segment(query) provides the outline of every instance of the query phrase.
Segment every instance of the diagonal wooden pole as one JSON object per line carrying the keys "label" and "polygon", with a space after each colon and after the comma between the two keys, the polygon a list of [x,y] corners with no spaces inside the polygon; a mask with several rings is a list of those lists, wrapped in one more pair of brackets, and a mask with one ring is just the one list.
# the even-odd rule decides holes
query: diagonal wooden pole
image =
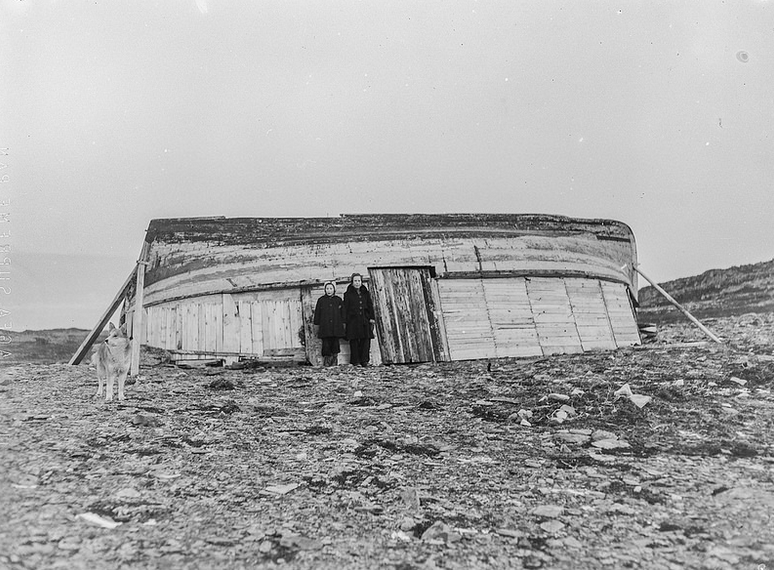
{"label": "diagonal wooden pole", "polygon": [[125,281],[106,311],[102,315],[95,326],[71,358],[68,364],[73,365],[80,364],[90,348],[99,336],[107,323],[118,307],[123,300],[126,292],[135,278],[137,267],[135,267]]}
{"label": "diagonal wooden pole", "polygon": [[699,327],[698,328],[714,341],[721,344],[723,341],[702,324],[662,288],[655,282],[646,275],[636,266],[634,266],[635,271],[648,281],[651,285],[690,320]]}

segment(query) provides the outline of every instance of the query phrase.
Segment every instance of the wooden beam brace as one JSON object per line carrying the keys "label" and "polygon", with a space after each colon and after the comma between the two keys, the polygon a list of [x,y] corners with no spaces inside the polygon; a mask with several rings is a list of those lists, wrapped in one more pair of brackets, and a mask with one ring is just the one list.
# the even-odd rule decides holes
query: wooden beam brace
{"label": "wooden beam brace", "polygon": [[83,342],[71,358],[68,364],[73,365],[80,364],[87,353],[101,333],[107,323],[125,297],[127,291],[134,280],[137,269],[136,266],[131,272],[106,310],[99,319],[97,323]]}
{"label": "wooden beam brace", "polygon": [[721,343],[724,342],[700,322],[662,288],[655,282],[646,275],[636,266],[633,268],[644,278],[661,294],[672,304],[679,310],[703,332],[710,338],[717,343]]}

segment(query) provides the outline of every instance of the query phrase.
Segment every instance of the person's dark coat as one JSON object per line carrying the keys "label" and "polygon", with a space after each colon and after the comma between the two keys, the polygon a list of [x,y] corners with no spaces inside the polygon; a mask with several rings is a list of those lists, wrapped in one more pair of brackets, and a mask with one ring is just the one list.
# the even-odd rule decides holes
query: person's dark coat
{"label": "person's dark coat", "polygon": [[344,295],[344,307],[346,327],[346,338],[349,340],[354,339],[371,338],[371,325],[370,320],[374,319],[374,309],[369,291],[362,285],[358,290],[350,283]]}
{"label": "person's dark coat", "polygon": [[314,314],[313,323],[319,325],[318,338],[344,337],[345,333],[344,328],[344,318],[343,301],[339,296],[335,295],[329,296],[324,294],[317,302]]}

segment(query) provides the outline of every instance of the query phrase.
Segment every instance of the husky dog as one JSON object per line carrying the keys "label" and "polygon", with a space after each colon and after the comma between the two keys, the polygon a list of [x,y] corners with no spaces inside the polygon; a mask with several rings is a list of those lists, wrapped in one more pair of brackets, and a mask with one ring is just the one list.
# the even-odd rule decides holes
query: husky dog
{"label": "husky dog", "polygon": [[95,366],[99,383],[96,396],[101,396],[103,388],[103,377],[106,382],[106,401],[112,401],[114,380],[118,379],[118,400],[124,400],[124,385],[129,369],[131,357],[131,341],[126,337],[125,324],[119,329],[110,323],[108,336],[94,352],[91,362]]}

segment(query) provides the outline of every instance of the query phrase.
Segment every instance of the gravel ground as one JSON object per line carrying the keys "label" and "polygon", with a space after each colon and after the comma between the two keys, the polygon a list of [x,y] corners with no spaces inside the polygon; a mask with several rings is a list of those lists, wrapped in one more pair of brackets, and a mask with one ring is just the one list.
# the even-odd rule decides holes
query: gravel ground
{"label": "gravel ground", "polygon": [[774,568],[774,313],[708,320],[707,324],[727,342],[723,345],[699,344],[701,333],[684,324],[663,326],[657,342],[636,349],[546,358],[368,368],[178,369],[148,357],[124,402],[97,401],[94,371],[85,366],[22,364],[0,369],[0,568],[388,568],[395,569],[558,568]]}

